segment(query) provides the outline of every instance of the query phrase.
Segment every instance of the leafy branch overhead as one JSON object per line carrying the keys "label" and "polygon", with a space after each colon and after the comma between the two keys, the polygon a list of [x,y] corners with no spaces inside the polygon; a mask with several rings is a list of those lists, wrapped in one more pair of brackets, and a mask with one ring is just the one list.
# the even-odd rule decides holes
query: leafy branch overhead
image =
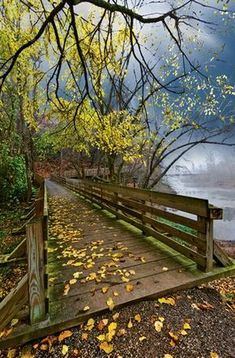
{"label": "leafy branch overhead", "polygon": [[[107,43],[112,37],[116,27],[121,21],[121,26],[126,24],[129,30],[129,51],[133,59],[137,64],[142,75],[147,76],[154,80],[157,88],[165,88],[174,92],[176,90],[167,84],[161,81],[153,67],[149,64],[144,47],[140,40],[136,35],[136,31],[141,28],[141,31],[145,31],[143,26],[151,24],[155,26],[152,31],[160,32],[162,27],[163,32],[163,36],[168,36],[176,46],[182,58],[182,70],[181,75],[193,70],[199,71],[199,66],[191,60],[185,49],[183,35],[187,27],[195,26],[201,23],[208,25],[212,25],[211,21],[207,21],[201,16],[201,12],[206,7],[223,15],[228,13],[226,6],[226,2],[221,2],[222,7],[207,6],[202,2],[194,0],[183,1],[175,1],[175,5],[166,4],[162,11],[158,1],[154,2],[151,9],[154,12],[161,13],[156,16],[142,14],[143,10],[143,6],[142,2],[136,1],[133,7],[129,8],[128,4],[123,5],[119,4],[115,1],[109,2],[102,0],[75,1],[69,0],[57,1],[52,3],[48,1],[43,2],[38,0],[33,3],[26,1],[15,2],[11,1],[11,7],[7,9],[3,0],[3,5],[1,10],[3,16],[6,9],[13,12],[17,9],[27,11],[25,18],[29,17],[33,32],[29,38],[25,41],[7,58],[2,58],[0,69],[1,73],[0,77],[2,86],[20,57],[29,48],[39,41],[46,38],[46,42],[50,45],[51,37],[54,36],[56,45],[52,50],[56,52],[57,62],[51,76],[58,79],[61,74],[61,67],[63,62],[70,61],[66,53],[66,43],[70,40],[70,45],[76,47],[76,58],[83,72],[84,82],[83,89],[80,94],[80,101],[90,94],[89,77],[89,66],[86,59],[86,52],[82,45],[85,39],[81,37],[77,27],[76,20],[79,18],[84,25],[87,21],[84,6],[92,5],[92,8],[97,8],[96,15],[90,34],[89,33],[91,43],[97,33],[102,37],[105,32],[103,40]],[[71,74],[76,85],[75,73]],[[68,66],[72,72],[71,65],[67,62]],[[79,7],[83,4],[83,8]],[[180,75],[175,77],[180,78]]]}

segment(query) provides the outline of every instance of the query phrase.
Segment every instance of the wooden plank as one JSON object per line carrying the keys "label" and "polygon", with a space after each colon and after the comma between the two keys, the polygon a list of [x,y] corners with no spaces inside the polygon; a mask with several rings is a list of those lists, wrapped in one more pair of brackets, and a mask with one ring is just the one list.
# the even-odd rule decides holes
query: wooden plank
{"label": "wooden plank", "polygon": [[207,232],[206,231],[205,225],[194,220],[180,215],[163,210],[157,208],[153,206],[147,205],[143,205],[142,203],[135,201],[134,200],[121,197],[120,201],[125,205],[127,205],[140,210],[144,209],[147,212],[152,215],[154,215],[168,220],[191,228],[199,231],[203,233]]}
{"label": "wooden plank", "polygon": [[214,258],[216,261],[217,262],[223,266],[229,266],[233,264],[233,261],[227,254],[219,245],[215,240],[214,243]]}
{"label": "wooden plank", "polygon": [[152,236],[179,252],[198,263],[201,267],[205,268],[206,266],[206,257],[189,248],[178,243],[172,239],[160,233],[155,230],[150,228],[123,214],[119,213],[105,204],[100,204],[99,201],[93,198],[92,200],[96,202],[97,204],[106,209],[115,215],[116,215],[121,219],[129,223],[143,231],[150,236]]}
{"label": "wooden plank", "polygon": [[[173,235],[197,247],[199,247],[205,250],[206,243],[205,240],[205,235],[201,234],[200,237],[187,233],[181,230],[167,224],[157,221],[141,212],[136,211],[119,204],[118,203],[117,199],[113,201],[105,200],[107,199],[102,198],[102,202],[103,202],[112,207],[120,211],[131,215],[135,218],[141,220],[143,225],[146,223],[153,225],[156,229]],[[91,193],[86,190],[81,190],[86,194],[92,199],[94,198],[99,199],[96,194]],[[143,204],[141,205],[144,210],[148,210],[148,206]],[[118,199],[121,203],[122,198]]]}
{"label": "wooden plank", "polygon": [[[178,254],[173,258],[166,257],[159,259],[154,258],[144,263],[128,259],[125,263],[120,265],[118,269],[133,270],[135,271],[135,274],[129,278],[130,280],[127,284],[131,284],[133,280],[136,282],[136,280],[140,280],[146,277],[148,277],[157,273],[162,273],[163,267],[167,267],[168,271],[172,271],[177,269],[181,271],[196,265],[191,262],[186,265],[183,265]],[[117,288],[124,283],[119,275],[112,275],[116,272],[117,268],[106,271],[106,277],[100,282],[90,281],[83,283],[78,282],[74,285],[72,285],[69,292],[67,296],[63,296],[64,290],[64,283],[66,282],[54,284],[50,287],[49,292],[49,298],[50,302],[65,299],[70,296],[87,294],[88,298],[91,292],[98,291],[105,286],[110,288],[113,287]],[[89,276],[89,271],[80,276],[78,280],[84,279]],[[72,273],[69,279],[73,278]]]}
{"label": "wooden plank", "polygon": [[[144,298],[152,299],[170,294],[176,291],[197,286],[212,280],[233,275],[235,274],[235,264],[231,267],[227,268],[220,268],[210,273],[194,272],[185,272],[184,276],[180,273],[175,272],[175,274],[164,272],[162,275],[162,285],[159,287],[160,276],[152,277],[148,283],[149,290],[142,290],[134,296],[130,294],[127,296],[120,296],[121,299],[115,307],[118,308],[129,303],[138,301]],[[92,296],[91,298],[94,303],[93,309],[79,314],[74,310],[72,318],[64,310],[64,315],[62,318],[59,314],[54,321],[48,319],[33,326],[26,325],[15,329],[13,331],[9,336],[0,339],[0,350],[29,342],[30,340],[53,334],[59,331],[73,327],[87,320],[91,317],[95,318],[95,315],[107,312],[107,305],[100,305],[96,306],[97,302]],[[69,306],[73,309],[73,304]]]}
{"label": "wooden plank", "polygon": [[30,322],[33,324],[40,321],[45,319],[46,312],[45,303],[45,297],[44,276],[45,272],[44,263],[44,251],[43,232],[42,219],[40,219],[28,225],[26,230],[27,232],[27,241],[28,261],[29,283],[29,298],[30,318]]}
{"label": "wooden plank", "polygon": [[18,284],[0,303],[0,318],[1,316],[0,325],[0,329],[2,329],[14,318],[15,318],[20,309],[27,303],[28,299],[28,274],[26,274]]}
{"label": "wooden plank", "polygon": [[206,235],[206,265],[203,267],[207,273],[208,272],[211,271],[213,267],[213,259],[214,249],[213,230],[213,220],[209,218],[206,221],[207,230]]}
{"label": "wooden plank", "polygon": [[[101,188],[110,192],[116,192],[122,194],[128,198],[150,201],[157,204],[187,212],[197,215],[207,217],[208,213],[208,200],[201,199],[179,195],[163,193],[128,187],[120,186],[112,184],[95,183],[94,187]],[[78,188],[80,184],[89,185],[91,181],[83,180],[78,182]]]}
{"label": "wooden plank", "polygon": [[172,235],[198,248],[198,247],[205,251],[206,242],[205,238],[205,234],[203,239],[197,236],[184,232],[174,227],[158,221],[151,218],[147,216],[144,216],[144,219],[145,223],[151,224],[153,228],[161,232],[167,233]]}
{"label": "wooden plank", "polygon": [[9,260],[16,258],[21,258],[26,256],[27,242],[26,238],[22,240],[18,245],[8,256],[8,260]]}

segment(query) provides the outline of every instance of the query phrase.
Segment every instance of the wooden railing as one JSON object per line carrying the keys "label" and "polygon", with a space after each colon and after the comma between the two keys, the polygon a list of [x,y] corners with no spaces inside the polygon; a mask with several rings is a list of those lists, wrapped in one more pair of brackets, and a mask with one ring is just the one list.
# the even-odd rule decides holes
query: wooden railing
{"label": "wooden railing", "polygon": [[3,300],[0,304],[0,329],[5,327],[11,320],[17,316],[20,310],[24,305],[28,304],[29,310],[29,315],[30,323],[33,324],[46,319],[47,311],[46,285],[47,280],[45,279],[46,251],[45,251],[48,234],[48,218],[47,191],[45,181],[39,177],[40,188],[34,203],[34,212],[29,222],[27,222],[26,229],[26,237],[27,251],[25,244],[24,248],[27,255],[28,271],[27,273],[18,284]]}
{"label": "wooden railing", "polygon": [[[213,207],[206,200],[178,195],[157,192],[109,184],[97,183],[85,180],[74,181],[59,177],[52,178],[72,190],[81,194],[106,209],[120,219],[122,219],[143,231],[146,235],[154,237],[160,241],[196,262],[200,268],[206,271],[212,270],[213,264],[214,249],[213,232],[213,220],[222,219],[223,210],[219,208]],[[185,214],[192,217],[186,217]]]}

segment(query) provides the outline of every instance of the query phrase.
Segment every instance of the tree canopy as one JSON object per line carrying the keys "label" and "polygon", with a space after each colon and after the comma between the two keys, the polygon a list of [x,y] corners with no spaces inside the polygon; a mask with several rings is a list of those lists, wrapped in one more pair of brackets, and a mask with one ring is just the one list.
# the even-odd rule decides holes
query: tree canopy
{"label": "tree canopy", "polygon": [[17,154],[25,159],[27,183],[30,188],[34,159],[37,149],[46,153],[48,148],[59,151],[65,148],[89,156],[96,151],[103,159],[103,165],[108,166],[113,180],[118,180],[118,173],[127,163],[133,163],[142,168],[142,177],[138,183],[145,187],[153,187],[162,177],[176,160],[199,143],[217,143],[225,145],[232,145],[230,137],[234,127],[234,107],[231,102],[235,92],[230,79],[222,73],[216,75],[209,70],[218,57],[214,49],[210,51],[204,44],[203,35],[215,30],[219,23],[231,28],[235,16],[233,4],[226,0],[202,2],[194,0],[156,1],[150,2],[137,0],[133,2],[95,0],[85,1],[52,1],[3,0],[0,9],[2,15],[0,21],[0,80],[1,100],[0,113],[3,131],[9,120],[19,144]]}

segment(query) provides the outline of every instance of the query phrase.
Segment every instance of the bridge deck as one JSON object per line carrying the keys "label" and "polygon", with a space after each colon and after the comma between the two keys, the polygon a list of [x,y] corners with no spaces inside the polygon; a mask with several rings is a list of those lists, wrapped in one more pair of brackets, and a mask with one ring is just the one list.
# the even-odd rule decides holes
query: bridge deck
{"label": "bridge deck", "polygon": [[182,255],[153,239],[145,237],[139,230],[116,219],[115,217],[61,186],[53,182],[48,182],[49,204],[50,212],[47,271],[48,275],[48,302],[49,312],[48,319],[32,327],[27,322],[15,328],[11,334],[0,342],[0,347],[17,344],[67,328],[71,327],[102,311],[119,307],[130,302],[146,298],[163,296],[181,288],[191,287],[206,281],[234,272],[234,265],[230,268],[215,268],[213,272],[205,273],[197,270],[195,263]]}

